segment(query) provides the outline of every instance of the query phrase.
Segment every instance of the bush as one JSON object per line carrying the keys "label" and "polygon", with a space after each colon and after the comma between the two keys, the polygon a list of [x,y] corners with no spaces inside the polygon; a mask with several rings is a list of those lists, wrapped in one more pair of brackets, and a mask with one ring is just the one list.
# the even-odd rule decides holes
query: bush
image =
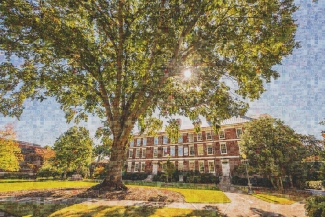
{"label": "bush", "polygon": [[143,180],[147,178],[148,177],[148,173],[141,172],[137,173],[134,173],[126,172],[122,177],[123,180]]}
{"label": "bush", "polygon": [[[250,177],[250,181],[252,185],[252,186],[267,187],[272,187],[272,184],[269,179],[265,178]],[[242,178],[238,176],[233,176],[231,182],[232,184],[237,185],[247,186],[248,184],[248,179],[246,178]]]}
{"label": "bush", "polygon": [[93,176],[97,179],[103,179],[105,176],[105,168],[102,166],[97,167],[95,168]]}
{"label": "bush", "polygon": [[311,189],[322,190],[323,186],[323,181],[307,181],[305,185],[305,187]]}
{"label": "bush", "polygon": [[305,207],[306,210],[307,216],[312,217],[325,217],[325,196],[310,196],[312,197],[307,198],[306,202]]}

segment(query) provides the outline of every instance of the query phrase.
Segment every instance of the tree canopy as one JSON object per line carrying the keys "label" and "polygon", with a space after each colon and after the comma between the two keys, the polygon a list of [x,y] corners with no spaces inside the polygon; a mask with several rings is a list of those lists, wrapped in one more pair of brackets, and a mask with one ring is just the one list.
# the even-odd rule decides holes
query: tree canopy
{"label": "tree canopy", "polygon": [[[136,121],[143,123],[142,128],[149,127],[145,123],[156,129],[161,122],[157,121],[149,121],[155,111],[161,116],[170,118],[177,114],[188,117],[195,123],[200,123],[199,116],[205,117],[215,126],[223,120],[235,115],[244,114],[249,106],[243,99],[257,99],[264,91],[263,83],[280,76],[272,67],[280,63],[283,57],[289,55],[298,44],[294,40],[296,28],[292,15],[297,9],[292,0],[253,0],[249,1],[189,0],[148,0],[43,0],[39,2],[24,0],[2,0],[0,4],[0,49],[5,51],[7,62],[0,64],[0,112],[6,115],[19,117],[23,110],[23,103],[26,98],[43,100],[47,97],[55,97],[65,114],[68,122],[86,120],[89,114],[94,114],[101,118],[113,137],[111,164],[117,169],[110,180],[120,180],[118,174],[121,167],[120,160],[125,154],[125,146]],[[24,60],[22,65],[12,65],[9,60],[13,54]]]}
{"label": "tree canopy", "polygon": [[18,171],[20,168],[19,162],[23,160],[23,159],[19,145],[15,140],[15,134],[13,126],[9,125],[6,125],[4,129],[0,131],[0,169],[7,171]]}
{"label": "tree canopy", "polygon": [[55,157],[53,161],[55,166],[64,170],[64,178],[66,178],[66,174],[69,169],[80,169],[83,167],[88,167],[90,164],[92,155],[93,141],[89,136],[89,132],[86,128],[74,126],[69,129],[62,135],[58,138],[54,144],[53,148],[55,151]]}

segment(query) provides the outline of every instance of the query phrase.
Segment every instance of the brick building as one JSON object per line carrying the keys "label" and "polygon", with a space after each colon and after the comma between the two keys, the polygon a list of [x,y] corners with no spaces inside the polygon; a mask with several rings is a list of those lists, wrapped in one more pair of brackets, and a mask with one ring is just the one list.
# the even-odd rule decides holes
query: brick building
{"label": "brick building", "polygon": [[149,172],[155,175],[158,171],[162,171],[161,163],[167,162],[168,157],[173,162],[178,170],[186,171],[191,170],[197,170],[203,173],[212,173],[216,175],[222,175],[227,176],[234,171],[235,167],[240,164],[240,149],[238,143],[240,136],[243,131],[243,124],[248,121],[252,120],[252,118],[243,116],[239,117],[235,117],[225,120],[221,124],[221,128],[218,134],[215,134],[211,126],[201,126],[201,132],[197,133],[194,132],[194,128],[188,129],[181,129],[181,135],[177,143],[171,144],[166,132],[160,132],[157,137],[149,137],[145,135],[138,136],[134,135],[134,139],[130,143],[128,148],[127,169],[128,172]]}

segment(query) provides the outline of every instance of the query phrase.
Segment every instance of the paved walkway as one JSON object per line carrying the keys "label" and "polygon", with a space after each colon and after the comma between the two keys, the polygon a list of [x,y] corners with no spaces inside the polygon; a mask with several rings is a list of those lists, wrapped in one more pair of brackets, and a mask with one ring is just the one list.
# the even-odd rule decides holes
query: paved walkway
{"label": "paved walkway", "polygon": [[8,197],[4,197],[0,198],[0,202],[3,201],[8,201],[27,202],[32,203],[34,202],[44,204],[50,203],[53,204],[72,204],[79,203],[87,205],[90,204],[94,205],[121,206],[134,206],[132,205],[147,206],[165,207],[176,208],[201,209],[217,209],[228,217],[247,217],[245,216],[254,217],[263,216],[267,217],[272,216],[301,217],[305,217],[305,213],[304,204],[300,203],[296,203],[291,205],[282,205],[272,204],[261,200],[252,196],[246,194],[223,192],[228,196],[232,202],[223,204],[212,204],[190,203],[173,203],[167,204],[154,202],[125,200],[113,201],[102,199],[73,198],[69,199],[55,198],[25,198],[17,200],[16,198]]}

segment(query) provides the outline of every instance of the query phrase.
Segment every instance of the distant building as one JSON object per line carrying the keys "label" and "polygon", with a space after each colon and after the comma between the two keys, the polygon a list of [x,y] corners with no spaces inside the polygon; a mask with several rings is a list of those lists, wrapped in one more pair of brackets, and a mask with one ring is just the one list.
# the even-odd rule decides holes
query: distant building
{"label": "distant building", "polygon": [[177,143],[172,144],[169,139],[166,132],[160,132],[157,137],[150,137],[146,135],[136,136],[135,134],[133,139],[128,146],[127,167],[127,172],[147,172],[155,174],[163,169],[161,163],[167,162],[168,157],[173,162],[178,170],[184,171],[197,170],[203,173],[211,173],[218,175],[229,176],[240,163],[240,148],[238,144],[240,140],[240,135],[244,132],[243,124],[254,119],[244,116],[239,117],[233,117],[222,122],[221,127],[218,134],[215,134],[211,126],[202,126],[199,133],[194,133],[194,128],[184,129],[179,130],[181,135]]}

